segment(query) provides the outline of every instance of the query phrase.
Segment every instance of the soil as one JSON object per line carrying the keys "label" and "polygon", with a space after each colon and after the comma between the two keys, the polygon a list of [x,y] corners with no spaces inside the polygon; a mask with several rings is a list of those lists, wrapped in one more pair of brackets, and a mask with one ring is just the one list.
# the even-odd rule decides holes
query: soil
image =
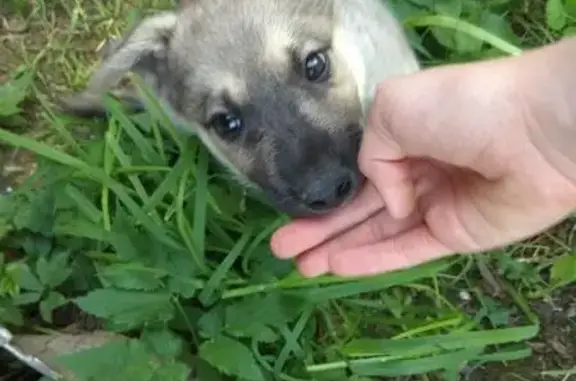
{"label": "soil", "polygon": [[[564,381],[576,381],[576,285],[558,290],[548,302],[537,301],[530,306],[538,314],[541,324],[540,333],[536,339],[530,342],[534,355],[526,359],[503,364],[492,364],[474,371],[462,381],[551,381],[555,380]],[[573,370],[573,375],[552,377],[542,372],[568,371]]]}

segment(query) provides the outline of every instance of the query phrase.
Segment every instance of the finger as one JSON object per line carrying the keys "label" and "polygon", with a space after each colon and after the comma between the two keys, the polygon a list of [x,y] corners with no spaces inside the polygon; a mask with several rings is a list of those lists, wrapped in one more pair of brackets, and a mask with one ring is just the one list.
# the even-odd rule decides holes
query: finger
{"label": "finger", "polygon": [[279,229],[272,235],[270,245],[275,256],[286,259],[296,256],[367,218],[382,208],[383,204],[382,199],[375,188],[370,183],[366,183],[356,198],[346,205],[327,216],[297,220]]}
{"label": "finger", "polygon": [[410,175],[409,164],[405,161],[399,161],[393,162],[373,157],[369,158],[361,157],[359,165],[364,175],[371,180],[381,196],[387,209],[394,218],[401,219],[405,218],[414,211],[416,200],[412,179]]}
{"label": "finger", "polygon": [[334,252],[328,256],[329,271],[335,275],[344,276],[366,276],[409,268],[452,254],[452,250],[436,239],[425,225],[420,225],[399,235],[381,242],[343,251]]}
{"label": "finger", "polygon": [[[300,255],[296,260],[300,272],[307,277],[312,277],[322,275],[330,271],[330,267],[328,258],[330,254],[340,251],[347,250],[376,243],[413,228],[422,223],[422,215],[417,211],[407,218],[403,220],[395,220],[386,210],[382,210],[356,226],[335,238],[327,241]],[[423,177],[418,180],[416,189],[418,194],[430,193],[437,185],[440,180],[441,182],[440,172],[433,172],[430,168],[428,177]],[[425,170],[426,166],[420,166],[421,170]]]}
{"label": "finger", "polygon": [[[286,259],[294,257],[340,234],[374,215],[382,209],[383,201],[375,187],[368,182],[353,201],[327,216],[322,217],[297,220],[277,230],[271,238],[271,249],[275,256]],[[437,180],[439,173],[434,164],[426,160],[414,160],[411,164],[411,174],[417,182],[417,194],[422,194],[431,189]]]}
{"label": "finger", "polygon": [[387,84],[382,84],[378,88],[373,105],[370,110],[368,118],[368,126],[364,134],[358,160],[359,167],[363,173],[377,188],[392,216],[398,219],[405,218],[412,213],[416,203],[413,183],[410,173],[410,165],[407,159],[406,153],[399,144],[392,132],[395,127],[390,125],[394,120],[391,114],[394,110],[394,100],[386,88]]}
{"label": "finger", "polygon": [[403,220],[397,220],[384,210],[383,210],[342,235],[319,246],[299,256],[296,260],[300,272],[305,276],[312,277],[324,274],[328,272],[330,268],[328,259],[331,253],[352,249],[366,245],[373,244],[414,227],[422,221],[420,216],[417,212]]}
{"label": "finger", "polygon": [[325,275],[329,270],[328,253],[319,253],[313,252],[311,253],[305,253],[297,257],[295,260],[298,270],[302,276],[309,278],[316,277],[321,275]]}

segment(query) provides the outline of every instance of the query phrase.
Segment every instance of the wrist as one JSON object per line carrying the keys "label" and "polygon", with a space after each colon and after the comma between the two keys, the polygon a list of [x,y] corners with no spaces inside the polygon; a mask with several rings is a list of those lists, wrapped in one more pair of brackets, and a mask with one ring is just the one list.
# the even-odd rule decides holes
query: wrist
{"label": "wrist", "polygon": [[527,136],[531,143],[552,168],[568,180],[567,198],[572,197],[573,205],[576,206],[576,72],[573,67],[576,60],[576,38],[570,38],[545,47],[526,52],[524,55],[515,59],[516,70],[514,72],[520,107],[523,107],[522,113]]}

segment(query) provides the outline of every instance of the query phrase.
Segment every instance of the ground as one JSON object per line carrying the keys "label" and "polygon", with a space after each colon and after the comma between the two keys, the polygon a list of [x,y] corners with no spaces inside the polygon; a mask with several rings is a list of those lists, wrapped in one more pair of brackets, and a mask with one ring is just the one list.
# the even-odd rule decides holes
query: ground
{"label": "ground", "polygon": [[[542,330],[539,336],[530,343],[535,354],[527,359],[500,365],[491,364],[480,371],[473,372],[467,380],[474,381],[492,380],[499,381],[527,381],[556,380],[571,381],[576,380],[575,366],[576,362],[576,293],[576,288],[568,287],[555,294],[550,301],[532,303],[532,307],[540,317],[542,324]],[[565,371],[553,372],[560,369]]]}
{"label": "ground", "polygon": [[[7,82],[19,67],[24,64],[37,68],[38,72],[32,96],[24,105],[23,119],[9,122],[1,127],[38,139],[48,140],[52,137],[47,132],[45,119],[41,118],[40,98],[53,102],[58,95],[80,87],[85,81],[96,58],[95,51],[105,38],[121,31],[134,8],[142,8],[150,11],[171,6],[168,1],[144,0],[123,1],[111,0],[96,2],[85,0],[46,0],[37,2],[22,0],[4,0],[0,6],[0,84]],[[504,265],[499,266],[490,261],[492,267],[482,267],[476,286],[490,291],[494,298],[509,303],[510,294],[502,291],[500,279],[507,278],[528,302],[529,306],[539,317],[542,327],[539,336],[530,342],[535,354],[528,359],[502,364],[493,364],[469,371],[468,381],[576,380],[576,286],[566,286],[547,293],[546,287],[523,278],[528,272],[511,278]],[[556,254],[570,252],[574,249],[573,235],[576,225],[574,219],[570,220],[521,246],[512,249],[530,266],[537,268],[542,257],[548,259]],[[555,34],[544,26],[544,0],[510,2],[510,14],[515,30],[527,45],[538,45],[552,40]],[[0,146],[0,193],[14,186],[34,169],[34,159],[26,152]],[[78,311],[66,312],[60,324],[67,325],[80,320]],[[0,380],[4,381],[6,376],[0,375]]]}

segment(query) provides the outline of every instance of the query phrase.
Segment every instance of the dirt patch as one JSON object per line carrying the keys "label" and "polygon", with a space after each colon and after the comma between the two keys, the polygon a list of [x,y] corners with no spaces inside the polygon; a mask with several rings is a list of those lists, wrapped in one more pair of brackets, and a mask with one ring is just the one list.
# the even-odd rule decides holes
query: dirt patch
{"label": "dirt patch", "polygon": [[[39,139],[48,132],[45,120],[39,117],[42,107],[37,98],[39,91],[50,103],[57,94],[69,91],[70,79],[65,72],[68,66],[68,55],[72,55],[80,61],[89,60],[98,42],[82,39],[81,44],[75,41],[80,47],[70,48],[71,53],[67,53],[65,42],[68,38],[70,20],[68,15],[55,12],[46,20],[33,16],[24,16],[3,3],[0,7],[0,85],[9,81],[16,70],[24,65],[35,69],[34,89],[30,91],[29,98],[23,105],[24,113],[15,121],[0,120],[0,128]],[[0,144],[0,194],[10,191],[35,170],[34,155]]]}
{"label": "dirt patch", "polygon": [[533,351],[533,356],[523,360],[511,362],[507,364],[491,364],[485,367],[477,369],[470,374],[464,381],[551,381],[555,380],[566,381],[576,381],[576,375],[558,375],[554,377],[546,373],[568,371],[576,367],[576,286],[571,286],[555,292],[549,302],[534,302],[531,307],[539,316],[541,324],[541,331],[537,338],[529,343]]}

